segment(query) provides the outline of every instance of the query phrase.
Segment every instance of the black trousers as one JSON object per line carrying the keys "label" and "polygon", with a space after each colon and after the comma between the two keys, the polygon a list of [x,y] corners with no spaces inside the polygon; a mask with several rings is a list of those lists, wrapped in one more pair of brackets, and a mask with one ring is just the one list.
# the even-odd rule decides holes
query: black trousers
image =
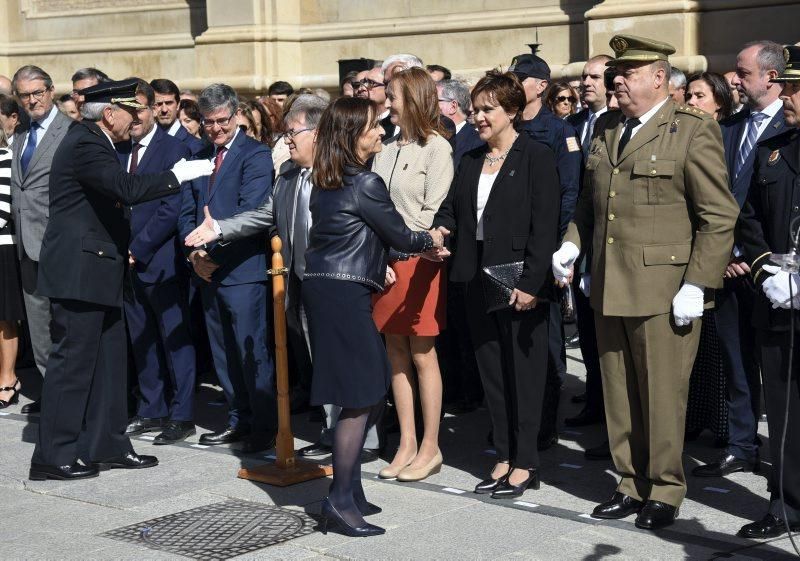
{"label": "black trousers", "polygon": [[604,409],[602,382],[595,326],[594,312],[590,305],[590,300],[580,289],[580,275],[576,275],[572,285],[576,308],[576,323],[579,335],[580,347],[586,371],[586,401],[585,410],[592,413],[597,412],[602,413]]}
{"label": "black trousers", "polygon": [[536,468],[539,464],[537,440],[542,412],[543,395],[548,364],[548,335],[549,303],[543,302],[531,311],[517,312],[510,308],[487,314],[480,273],[466,287],[466,313],[476,358],[492,423],[494,444],[500,460],[521,468]]}
{"label": "black trousers", "polygon": [[[784,417],[787,398],[788,362],[790,333],[759,330],[756,336],[756,344],[761,360],[764,395],[768,421],[770,453],[772,459],[770,513],[779,518],[784,519],[779,497],[779,486],[781,439],[784,428]],[[784,500],[790,523],[800,524],[800,375],[800,333],[796,332],[794,346],[791,389],[788,396],[790,410],[785,451],[783,488]]]}
{"label": "black trousers", "polygon": [[52,346],[47,365],[47,375],[44,380],[38,441],[31,461],[58,466],[68,465],[80,458],[86,461],[100,461],[124,454],[132,450],[131,442],[124,433],[127,424],[126,383],[126,338],[121,308],[104,306],[73,300],[51,299],[51,330]]}

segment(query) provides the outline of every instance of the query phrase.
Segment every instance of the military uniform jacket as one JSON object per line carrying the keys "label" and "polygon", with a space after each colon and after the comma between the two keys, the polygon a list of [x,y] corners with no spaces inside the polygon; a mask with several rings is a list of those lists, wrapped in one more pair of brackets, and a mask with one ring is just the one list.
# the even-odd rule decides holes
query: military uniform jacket
{"label": "military uniform jacket", "polygon": [[753,324],[756,328],[779,331],[789,329],[790,310],[773,309],[771,303],[764,294],[761,285],[772,275],[763,269],[764,265],[772,264],[769,259],[772,253],[780,254],[789,253],[792,247],[790,226],[797,228],[800,221],[792,226],[792,221],[800,215],[800,130],[791,129],[757,144],[751,185],[737,227],[737,244],[743,249],[744,255],[751,268],[751,275],[758,289],[753,311]]}
{"label": "military uniform jacket", "polygon": [[[729,190],[720,127],[713,118],[702,112],[668,100],[634,135],[618,158],[617,149],[625,118],[620,111],[612,111],[601,116],[597,121],[584,172],[584,185],[573,221],[564,239],[579,245],[592,243],[591,286],[591,306],[606,316],[651,316],[670,312],[672,300],[684,280],[709,288],[722,287],[722,275],[731,255],[734,227],[739,209]],[[713,291],[706,291],[707,303],[713,299]]]}
{"label": "military uniform jacket", "polygon": [[131,205],[173,192],[177,195],[180,191],[176,176],[170,171],[152,175],[128,175],[121,166],[117,154],[109,139],[95,123],[82,121],[72,125],[55,153],[50,174],[49,220],[42,243],[37,290],[39,294],[52,298],[69,299],[108,306],[122,306],[122,288],[124,275],[128,265],[129,222],[124,213],[123,205]]}

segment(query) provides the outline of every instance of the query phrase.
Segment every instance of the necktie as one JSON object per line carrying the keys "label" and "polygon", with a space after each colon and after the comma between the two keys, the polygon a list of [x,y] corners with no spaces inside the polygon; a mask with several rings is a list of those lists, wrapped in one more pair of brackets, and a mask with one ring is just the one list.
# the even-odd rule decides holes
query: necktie
{"label": "necktie", "polygon": [[750,114],[745,138],[741,146],[737,157],[734,178],[738,176],[744,165],[757,140],[760,123],[766,118],[766,114],[758,112]]}
{"label": "necktie", "polygon": [[294,218],[292,233],[292,243],[293,269],[298,277],[302,279],[305,267],[305,259],[304,257],[308,242],[308,232],[310,224],[310,213],[309,206],[312,187],[310,180],[310,170],[304,169],[300,175],[295,207]]}
{"label": "necktie", "polygon": [[22,175],[25,175],[30,162],[35,152],[37,145],[37,132],[40,127],[40,124],[36,122],[32,122],[30,128],[27,142],[21,157],[20,163],[22,171]]}
{"label": "necktie", "polygon": [[132,147],[129,169],[129,174],[136,174],[137,169],[138,165],[138,154],[142,144],[134,143]]}
{"label": "necktie", "polygon": [[585,135],[582,144],[582,150],[585,158],[587,157],[591,143],[593,131],[596,119],[596,113],[590,112],[588,119],[586,123],[585,131]]}
{"label": "necktie", "polygon": [[631,138],[633,129],[640,124],[640,120],[637,118],[630,118],[625,121],[624,130],[620,138],[618,146],[618,152],[617,157],[619,158],[623,152],[625,147]]}
{"label": "necktie", "polygon": [[208,186],[209,194],[214,184],[217,175],[220,169],[223,162],[225,152],[228,151],[226,147],[219,148],[215,157],[214,164],[214,169],[209,179]]}

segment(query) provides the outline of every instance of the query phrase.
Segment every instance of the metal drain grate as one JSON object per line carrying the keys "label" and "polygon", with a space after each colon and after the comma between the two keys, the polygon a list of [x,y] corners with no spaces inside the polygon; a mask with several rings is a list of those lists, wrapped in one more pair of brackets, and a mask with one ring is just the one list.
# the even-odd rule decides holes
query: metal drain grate
{"label": "metal drain grate", "polygon": [[238,500],[230,500],[188,510],[101,533],[102,537],[138,544],[153,549],[170,552],[194,559],[213,560],[224,560],[312,533],[315,521],[307,515],[273,506]]}

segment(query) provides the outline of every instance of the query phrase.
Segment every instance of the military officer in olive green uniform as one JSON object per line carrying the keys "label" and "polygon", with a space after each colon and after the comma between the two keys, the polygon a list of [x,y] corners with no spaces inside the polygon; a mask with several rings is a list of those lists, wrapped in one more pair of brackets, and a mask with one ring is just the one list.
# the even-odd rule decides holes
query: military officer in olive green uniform
{"label": "military officer in olive green uniform", "polygon": [[606,64],[616,69],[615,94],[621,108],[598,118],[586,163],[582,194],[562,246],[552,257],[555,279],[567,283],[581,245],[593,244],[590,303],[595,312],[610,448],[621,481],[611,500],[596,507],[592,515],[599,518],[621,518],[638,512],[636,526],[653,530],[672,524],[686,492],[682,455],[689,378],[698,347],[704,306],[713,301],[713,289],[722,287],[723,273],[732,252],[733,232],[739,209],[729,190],[720,127],[711,116],[668,99],[669,57],[676,49],[665,43],[621,34],[609,42],[617,57]]}

